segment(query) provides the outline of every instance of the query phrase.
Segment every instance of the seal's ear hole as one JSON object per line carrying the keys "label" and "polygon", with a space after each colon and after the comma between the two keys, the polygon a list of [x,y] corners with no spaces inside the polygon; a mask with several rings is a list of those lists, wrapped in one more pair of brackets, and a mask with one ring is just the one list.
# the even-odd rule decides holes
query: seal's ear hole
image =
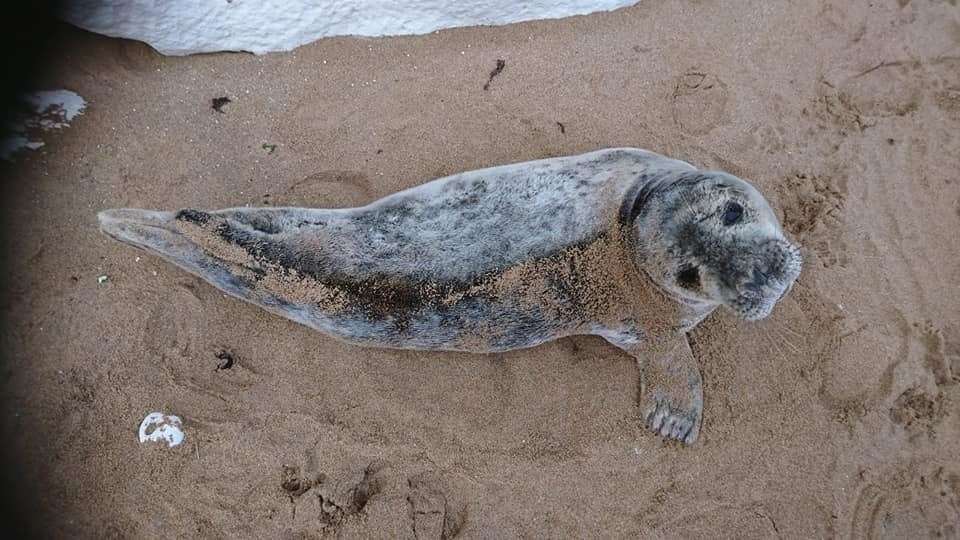
{"label": "seal's ear hole", "polygon": [[700,276],[698,268],[694,266],[685,266],[680,269],[676,276],[676,281],[680,287],[690,290],[698,290],[700,287]]}
{"label": "seal's ear hole", "polygon": [[741,221],[743,214],[743,208],[738,202],[728,202],[723,213],[722,219],[724,226],[731,226]]}

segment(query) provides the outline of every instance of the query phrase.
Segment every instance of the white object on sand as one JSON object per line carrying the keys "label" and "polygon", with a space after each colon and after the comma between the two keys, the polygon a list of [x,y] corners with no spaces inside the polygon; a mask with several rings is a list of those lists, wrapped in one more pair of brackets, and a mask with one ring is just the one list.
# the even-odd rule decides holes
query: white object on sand
{"label": "white object on sand", "polygon": [[165,414],[160,412],[150,412],[141,423],[139,430],[139,439],[141,443],[150,442],[167,442],[168,447],[173,447],[182,443],[185,438],[185,434],[182,430],[182,421],[178,416]]}
{"label": "white object on sand", "polygon": [[37,91],[24,95],[23,99],[30,104],[36,116],[28,118],[33,124],[28,123],[26,127],[39,127],[45,129],[59,129],[69,126],[69,122],[76,116],[82,113],[86,106],[85,100],[79,95],[72,91],[59,89],[61,90]]}
{"label": "white object on sand", "polygon": [[163,54],[172,55],[222,51],[247,51],[259,54],[270,52],[290,50],[323,37],[348,35],[374,36],[423,34],[444,28],[483,25],[497,25],[539,19],[551,19],[611,10],[635,4],[638,0],[531,0],[520,2],[512,0],[136,0],[78,0],[67,3],[62,18],[84,29],[114,37],[130,38],[146,42]]}
{"label": "white object on sand", "polygon": [[31,141],[28,137],[28,129],[35,135],[37,130],[61,129],[69,126],[70,122],[78,115],[82,114],[87,102],[80,96],[73,91],[61,90],[38,91],[21,96],[22,103],[27,107],[16,115],[8,128],[12,134],[0,141],[0,159],[9,159],[17,152],[25,148],[33,150],[43,147],[45,143],[41,141]]}

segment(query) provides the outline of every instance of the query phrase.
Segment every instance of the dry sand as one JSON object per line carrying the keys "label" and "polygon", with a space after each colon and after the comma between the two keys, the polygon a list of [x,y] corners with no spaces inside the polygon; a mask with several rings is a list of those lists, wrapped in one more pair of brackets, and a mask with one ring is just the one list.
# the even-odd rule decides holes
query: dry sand
{"label": "dry sand", "polygon": [[[632,9],[565,20],[446,31],[423,37],[324,40],[288,54],[161,57],[141,44],[68,31],[61,59],[42,87],[74,89],[91,104],[67,131],[46,136],[47,146],[4,168],[7,289],[3,291],[4,339],[2,438],[20,478],[16,495],[37,532],[85,537],[311,537],[322,534],[403,537],[739,536],[792,538],[960,535],[960,142],[960,11],[953,1],[713,2],[645,0]],[[638,376],[634,361],[596,337],[577,337],[528,350],[490,356],[372,350],[349,346],[225,296],[187,274],[97,233],[95,213],[107,207],[206,208],[253,205],[353,206],[461,170],[624,145],[646,148],[752,179],[769,197],[807,259],[799,284],[768,320],[752,325],[717,312],[690,336],[705,377],[706,414],[700,441],[690,449],[661,442],[638,427]],[[135,439],[138,422],[152,409],[182,416],[188,440],[177,449],[143,446]],[[232,369],[216,370],[224,350],[235,357]],[[234,100],[217,113],[210,102],[221,95]],[[499,58],[506,66],[483,90]]]}

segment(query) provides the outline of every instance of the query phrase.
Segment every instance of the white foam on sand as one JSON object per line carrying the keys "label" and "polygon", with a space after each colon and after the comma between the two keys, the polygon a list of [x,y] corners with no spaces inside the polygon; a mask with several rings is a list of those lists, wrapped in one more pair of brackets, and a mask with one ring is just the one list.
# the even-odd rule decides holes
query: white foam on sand
{"label": "white foam on sand", "polygon": [[73,91],[62,90],[38,91],[25,95],[24,100],[31,105],[36,115],[35,119],[39,122],[39,127],[46,129],[60,129],[68,126],[70,121],[78,115],[82,113],[86,106],[85,100]]}
{"label": "white foam on sand", "polygon": [[10,160],[14,154],[23,149],[37,150],[46,144],[42,141],[29,139],[40,131],[66,128],[75,117],[83,113],[87,102],[79,95],[72,91],[60,89],[58,90],[38,91],[23,95],[21,99],[23,106],[21,111],[6,128],[10,135],[0,139],[0,159]]}

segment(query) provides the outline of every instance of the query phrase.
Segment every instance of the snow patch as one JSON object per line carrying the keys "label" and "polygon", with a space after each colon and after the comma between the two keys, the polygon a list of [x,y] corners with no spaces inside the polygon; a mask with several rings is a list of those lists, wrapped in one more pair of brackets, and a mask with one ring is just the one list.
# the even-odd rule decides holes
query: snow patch
{"label": "snow patch", "polygon": [[611,10],[635,4],[637,0],[534,0],[519,2],[507,0],[223,0],[77,0],[69,3],[62,17],[76,26],[110,36],[134,39],[146,42],[163,54],[174,55],[223,51],[246,51],[258,54],[290,50],[323,37],[348,35],[375,36],[423,34],[444,28],[481,25],[497,25],[539,19],[551,19]]}

